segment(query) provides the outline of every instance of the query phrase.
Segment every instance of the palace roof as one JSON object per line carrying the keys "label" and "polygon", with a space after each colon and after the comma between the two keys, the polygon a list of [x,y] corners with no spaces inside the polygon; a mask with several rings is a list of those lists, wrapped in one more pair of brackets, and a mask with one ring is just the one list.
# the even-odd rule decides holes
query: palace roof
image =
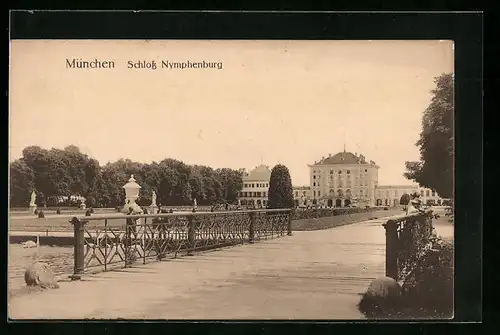
{"label": "palace roof", "polygon": [[334,155],[329,155],[328,157],[324,157],[320,160],[314,163],[314,165],[327,165],[350,164],[368,164],[365,159],[364,155],[359,155],[344,151],[345,152],[340,152]]}
{"label": "palace roof", "polygon": [[248,181],[270,181],[271,171],[268,166],[264,165],[259,165],[254,169],[250,171],[247,175],[243,177],[243,180]]}

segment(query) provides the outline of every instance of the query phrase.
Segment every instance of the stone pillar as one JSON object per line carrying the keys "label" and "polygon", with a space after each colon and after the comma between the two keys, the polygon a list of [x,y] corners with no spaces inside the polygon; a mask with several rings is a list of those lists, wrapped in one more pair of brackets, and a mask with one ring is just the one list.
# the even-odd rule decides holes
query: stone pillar
{"label": "stone pillar", "polygon": [[70,278],[73,280],[80,280],[84,272],[85,267],[84,263],[85,253],[85,245],[84,228],[85,222],[81,221],[74,217],[70,222],[74,227],[74,237],[75,241],[74,248],[74,270],[73,274]]}
{"label": "stone pillar", "polygon": [[390,220],[383,225],[386,232],[386,265],[385,263],[386,271],[386,277],[389,277],[398,280],[398,255],[397,257],[398,249],[398,233],[397,231],[398,227],[398,223],[392,220]]}

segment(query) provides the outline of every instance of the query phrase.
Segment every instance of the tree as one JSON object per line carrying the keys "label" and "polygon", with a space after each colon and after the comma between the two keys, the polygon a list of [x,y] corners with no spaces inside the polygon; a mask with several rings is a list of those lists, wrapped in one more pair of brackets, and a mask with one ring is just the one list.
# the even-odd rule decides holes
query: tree
{"label": "tree", "polygon": [[408,162],[405,163],[406,167],[405,177],[418,183],[422,186],[430,188],[436,191],[441,197],[450,198],[453,196],[453,163],[454,149],[453,124],[454,102],[454,78],[453,74],[443,74],[435,79],[436,88],[432,91],[433,97],[430,104],[424,112],[420,137],[416,144],[420,152],[420,161]]}
{"label": "tree", "polygon": [[408,205],[411,199],[410,200],[410,195],[406,193],[405,193],[401,196],[400,201],[400,205],[404,205],[404,206]]}
{"label": "tree", "polygon": [[86,206],[91,207],[96,207],[96,200],[94,196],[90,195],[88,196],[87,197],[85,202],[86,204]]}
{"label": "tree", "polygon": [[28,164],[26,164],[25,160],[21,158],[15,161],[10,164],[10,206],[16,206],[25,207],[29,205],[30,199],[30,195],[35,185],[35,177],[34,172]]}
{"label": "tree", "polygon": [[46,205],[46,197],[44,193],[42,192],[38,192],[36,199],[36,203],[38,207],[45,207]]}
{"label": "tree", "polygon": [[287,167],[283,165],[279,164],[272,169],[270,178],[268,199],[268,203],[270,208],[293,208],[294,202],[293,195],[293,191],[291,179],[289,171]]}

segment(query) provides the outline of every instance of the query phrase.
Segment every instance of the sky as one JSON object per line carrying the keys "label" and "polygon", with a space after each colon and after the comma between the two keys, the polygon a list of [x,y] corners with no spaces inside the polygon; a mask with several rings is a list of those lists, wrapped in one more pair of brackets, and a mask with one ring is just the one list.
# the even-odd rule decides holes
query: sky
{"label": "sky", "polygon": [[[379,181],[380,185],[407,185],[412,183],[403,176],[406,161],[420,159],[416,144],[420,134],[422,113],[430,102],[435,77],[454,69],[453,42],[447,41],[272,41],[102,40],[13,40],[11,44],[10,73],[10,161],[21,157],[23,148],[31,145],[60,148],[73,144],[102,164],[124,158],[146,163],[172,158],[193,164],[249,170],[262,163],[271,167],[279,163],[289,167],[293,185],[309,185],[309,165],[325,156],[344,150],[360,154],[380,165]],[[159,66],[162,62],[222,62],[222,69],[128,69],[127,61],[153,61]],[[115,61],[115,68],[87,69],[68,68],[66,59]]]}

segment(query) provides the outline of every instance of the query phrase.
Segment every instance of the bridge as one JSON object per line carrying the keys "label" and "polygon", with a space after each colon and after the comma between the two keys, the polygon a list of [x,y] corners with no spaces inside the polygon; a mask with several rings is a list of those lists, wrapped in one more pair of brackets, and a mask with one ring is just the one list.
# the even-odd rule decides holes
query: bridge
{"label": "bridge", "polygon": [[253,244],[238,245],[159,262],[133,264],[127,267],[85,276],[79,281],[62,281],[59,289],[31,293],[9,299],[9,316],[14,319],[82,319],[115,319],[120,318],[143,319],[338,319],[364,319],[363,315],[357,309],[358,302],[372,280],[385,275],[386,249],[386,235],[382,225],[389,217],[359,222],[330,229],[314,231],[294,231],[292,235],[263,241]]}

